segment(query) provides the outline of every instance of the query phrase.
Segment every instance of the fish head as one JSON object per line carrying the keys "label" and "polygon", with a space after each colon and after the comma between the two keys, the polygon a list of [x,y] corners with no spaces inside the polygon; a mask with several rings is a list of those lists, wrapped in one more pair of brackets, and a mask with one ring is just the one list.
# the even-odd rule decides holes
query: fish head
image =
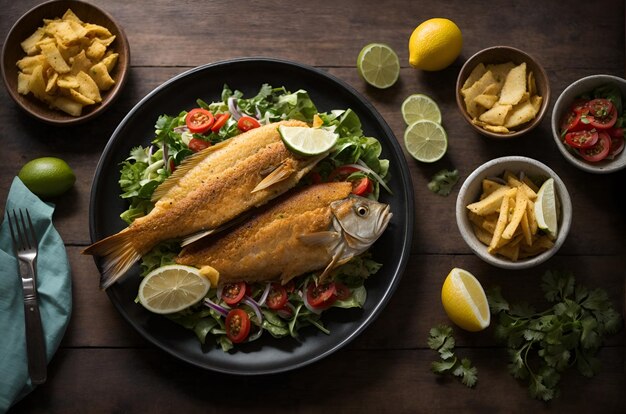
{"label": "fish head", "polygon": [[333,214],[335,226],[340,226],[346,243],[354,250],[364,251],[376,241],[385,230],[392,216],[389,205],[384,203],[358,196],[351,196],[345,199],[334,201],[331,205],[331,210]]}

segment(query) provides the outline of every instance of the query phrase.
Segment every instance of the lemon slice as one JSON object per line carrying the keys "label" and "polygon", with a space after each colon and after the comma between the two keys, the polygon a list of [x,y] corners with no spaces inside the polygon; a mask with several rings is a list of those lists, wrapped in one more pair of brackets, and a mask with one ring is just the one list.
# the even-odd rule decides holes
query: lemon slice
{"label": "lemon slice", "polygon": [[448,316],[457,326],[468,331],[474,332],[482,330],[488,327],[490,323],[490,313],[486,295],[479,281],[468,271],[458,268],[453,268],[445,279],[441,292],[442,304]]}
{"label": "lemon slice", "polygon": [[423,162],[434,162],[442,158],[447,149],[447,134],[443,127],[438,123],[428,120],[421,120],[413,123],[406,128],[404,136],[405,145],[408,152],[416,159]]}
{"label": "lemon slice", "polygon": [[553,178],[550,178],[543,183],[538,192],[534,208],[538,227],[547,233],[551,239],[555,239],[557,235],[558,225],[557,203],[555,187]]}
{"label": "lemon slice", "polygon": [[376,43],[372,43],[365,46],[360,52],[357,58],[357,68],[360,75],[368,84],[381,89],[387,88],[395,84],[399,76],[400,70],[400,66],[398,57],[395,51],[385,44]]}
{"label": "lemon slice", "polygon": [[281,125],[278,129],[280,135],[284,143],[288,149],[297,154],[305,156],[309,156],[318,155],[328,151],[334,146],[338,138],[338,134],[323,128],[298,127]]}
{"label": "lemon slice", "polygon": [[139,287],[138,296],[139,301],[145,308],[154,313],[163,314],[173,313],[179,311],[195,304],[201,300],[207,293],[211,285],[209,279],[201,275],[199,270],[193,267],[178,265],[167,265],[156,269],[144,277]]}
{"label": "lemon slice", "polygon": [[406,123],[409,125],[418,120],[429,120],[441,124],[442,118],[439,107],[433,99],[423,94],[413,94],[406,98],[401,107],[401,112]]}

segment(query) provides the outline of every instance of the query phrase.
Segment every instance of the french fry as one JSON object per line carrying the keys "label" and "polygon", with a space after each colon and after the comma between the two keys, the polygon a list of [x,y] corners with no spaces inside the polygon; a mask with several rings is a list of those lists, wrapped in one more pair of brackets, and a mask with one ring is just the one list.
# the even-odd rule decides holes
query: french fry
{"label": "french fry", "polygon": [[502,199],[498,221],[497,221],[493,236],[489,246],[488,251],[491,252],[496,248],[508,221],[509,197],[506,193]]}
{"label": "french fry", "polygon": [[468,217],[475,235],[486,246],[489,253],[502,256],[514,261],[534,256],[554,247],[554,242],[548,236],[538,232],[538,226],[534,211],[534,201],[537,196],[535,184],[525,176],[518,176],[509,171],[505,171],[503,175],[506,185],[490,179],[485,179],[481,182],[483,191],[479,201],[468,205]]}

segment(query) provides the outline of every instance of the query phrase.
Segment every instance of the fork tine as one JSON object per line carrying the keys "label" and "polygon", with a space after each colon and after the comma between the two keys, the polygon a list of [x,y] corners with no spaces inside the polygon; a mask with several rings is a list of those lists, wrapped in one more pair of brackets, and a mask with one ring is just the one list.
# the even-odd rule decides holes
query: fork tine
{"label": "fork tine", "polygon": [[29,210],[25,209],[28,220],[28,225],[27,225],[24,214],[24,210],[20,209],[19,210],[22,226],[22,231],[21,233],[24,237],[24,242],[23,249],[31,249],[35,248],[36,244],[36,237],[34,233],[32,222],[28,211]]}
{"label": "fork tine", "polygon": [[38,242],[33,223],[32,222],[28,209],[25,209],[31,235],[33,243],[33,248],[37,248],[37,246]]}
{"label": "fork tine", "polygon": [[[24,231],[23,231],[21,226],[20,225],[20,220],[15,209],[13,212],[15,222],[16,230],[18,241],[18,250],[22,250],[26,248],[27,241],[25,239]],[[21,216],[21,212],[20,210],[20,214]]]}

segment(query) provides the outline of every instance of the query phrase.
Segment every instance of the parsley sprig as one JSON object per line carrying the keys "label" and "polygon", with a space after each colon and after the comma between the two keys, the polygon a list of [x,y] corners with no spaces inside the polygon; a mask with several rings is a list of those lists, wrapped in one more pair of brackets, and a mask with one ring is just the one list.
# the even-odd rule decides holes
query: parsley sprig
{"label": "parsley sprig", "polygon": [[605,336],[617,332],[622,326],[621,316],[615,310],[605,290],[599,289],[589,290],[584,286],[576,284],[573,274],[568,272],[548,272],[544,274],[541,286],[546,300],[554,305],[543,312],[537,312],[529,305],[524,303],[510,304],[503,297],[498,287],[487,292],[488,299],[492,315],[500,314],[499,321],[495,328],[496,338],[506,342],[509,359],[508,369],[512,376],[518,379],[528,381],[529,393],[533,398],[548,401],[558,396],[559,392],[558,385],[561,378],[561,373],[574,365],[583,376],[591,377],[598,372],[600,364],[596,356]]}
{"label": "parsley sprig", "polygon": [[440,361],[434,361],[431,366],[432,371],[438,374],[442,374],[449,373],[460,378],[462,383],[468,387],[474,387],[477,381],[477,369],[471,366],[471,361],[466,358],[459,360],[454,351],[455,344],[455,340],[452,334],[452,327],[444,325],[440,325],[431,329],[428,341],[429,347],[439,353],[440,357]]}

